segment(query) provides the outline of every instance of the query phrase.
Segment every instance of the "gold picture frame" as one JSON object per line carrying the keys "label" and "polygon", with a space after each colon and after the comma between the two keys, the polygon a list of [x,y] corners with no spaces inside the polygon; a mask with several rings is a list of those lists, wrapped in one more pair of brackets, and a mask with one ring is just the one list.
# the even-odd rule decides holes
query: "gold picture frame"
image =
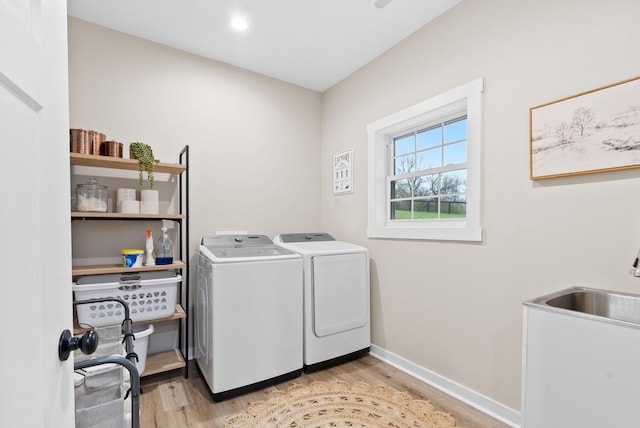
{"label": "gold picture frame", "polygon": [[620,170],[640,167],[640,76],[626,80],[530,108],[530,178],[534,180]]}

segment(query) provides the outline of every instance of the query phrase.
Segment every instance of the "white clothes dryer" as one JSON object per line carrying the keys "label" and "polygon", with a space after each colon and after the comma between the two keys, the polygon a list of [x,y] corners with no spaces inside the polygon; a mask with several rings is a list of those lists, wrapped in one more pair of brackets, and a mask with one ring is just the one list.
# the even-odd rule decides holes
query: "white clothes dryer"
{"label": "white clothes dryer", "polygon": [[197,265],[195,274],[194,331],[195,360],[216,402],[299,376],[302,372],[303,320],[302,306],[303,298],[302,282],[303,262],[300,255],[274,245],[271,239],[263,235],[206,235],[201,238],[200,250],[193,256]]}
{"label": "white clothes dryer", "polygon": [[280,247],[300,254],[304,261],[304,370],[310,372],[357,358],[368,353],[370,349],[370,287],[369,256],[367,248],[337,240],[327,233],[294,233],[277,235],[273,241]]}

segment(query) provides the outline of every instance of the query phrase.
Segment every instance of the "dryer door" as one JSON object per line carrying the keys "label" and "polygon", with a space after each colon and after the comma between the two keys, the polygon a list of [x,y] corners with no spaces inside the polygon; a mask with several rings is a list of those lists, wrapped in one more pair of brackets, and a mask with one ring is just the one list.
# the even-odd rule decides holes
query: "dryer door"
{"label": "dryer door", "polygon": [[368,261],[365,253],[345,254],[321,256],[314,256],[312,265],[313,273],[313,328],[316,336],[322,337],[361,327],[367,323],[369,316],[369,284]]}

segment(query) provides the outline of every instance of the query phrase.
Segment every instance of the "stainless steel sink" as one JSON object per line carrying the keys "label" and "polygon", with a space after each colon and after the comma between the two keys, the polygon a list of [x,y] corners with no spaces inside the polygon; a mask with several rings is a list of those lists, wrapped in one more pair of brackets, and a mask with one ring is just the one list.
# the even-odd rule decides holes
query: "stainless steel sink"
{"label": "stainless steel sink", "polygon": [[640,392],[640,372],[637,368],[640,351],[640,295],[579,287],[573,287],[530,300],[524,304],[522,395],[522,427],[608,427],[612,426],[639,427],[637,403]]}
{"label": "stainless steel sink", "polygon": [[564,290],[533,299],[524,303],[526,304],[549,308],[551,310],[560,310],[575,314],[602,318],[610,320],[633,324],[640,326],[640,295],[618,292],[580,287],[575,287]]}

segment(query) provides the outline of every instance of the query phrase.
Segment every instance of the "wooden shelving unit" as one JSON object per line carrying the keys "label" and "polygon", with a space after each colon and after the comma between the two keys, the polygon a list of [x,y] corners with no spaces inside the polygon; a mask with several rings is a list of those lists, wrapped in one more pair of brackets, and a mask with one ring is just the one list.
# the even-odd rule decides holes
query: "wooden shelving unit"
{"label": "wooden shelving unit", "polygon": [[[186,238],[184,243],[180,240],[180,254],[178,260],[168,265],[144,266],[133,268],[127,268],[119,264],[95,265],[77,265],[72,267],[72,273],[74,277],[89,275],[130,273],[156,271],[176,270],[182,273],[182,284],[179,290],[186,287],[186,300],[189,300],[188,285],[188,269],[183,257],[188,257],[188,162],[188,145],[180,153],[180,163],[158,163],[154,165],[154,173],[162,173],[173,174],[179,176],[180,205],[178,214],[131,214],[88,212],[71,212],[70,216],[71,220],[138,221],[151,221],[170,220],[179,224],[181,232]],[[171,370],[184,368],[186,377],[188,377],[187,366],[181,348],[188,350],[188,335],[183,337],[181,332],[179,348],[173,349],[155,354],[147,355],[146,367],[143,377]],[[130,171],[139,171],[139,162],[134,159],[127,159],[74,153],[70,153],[70,165]],[[156,323],[176,320],[180,320],[179,331],[188,331],[189,318],[188,313],[180,303],[183,292],[179,291],[179,298],[174,314],[169,317],[144,321],[138,323]],[[86,330],[74,323],[74,334],[80,334]],[[183,193],[183,178],[186,179]]]}

